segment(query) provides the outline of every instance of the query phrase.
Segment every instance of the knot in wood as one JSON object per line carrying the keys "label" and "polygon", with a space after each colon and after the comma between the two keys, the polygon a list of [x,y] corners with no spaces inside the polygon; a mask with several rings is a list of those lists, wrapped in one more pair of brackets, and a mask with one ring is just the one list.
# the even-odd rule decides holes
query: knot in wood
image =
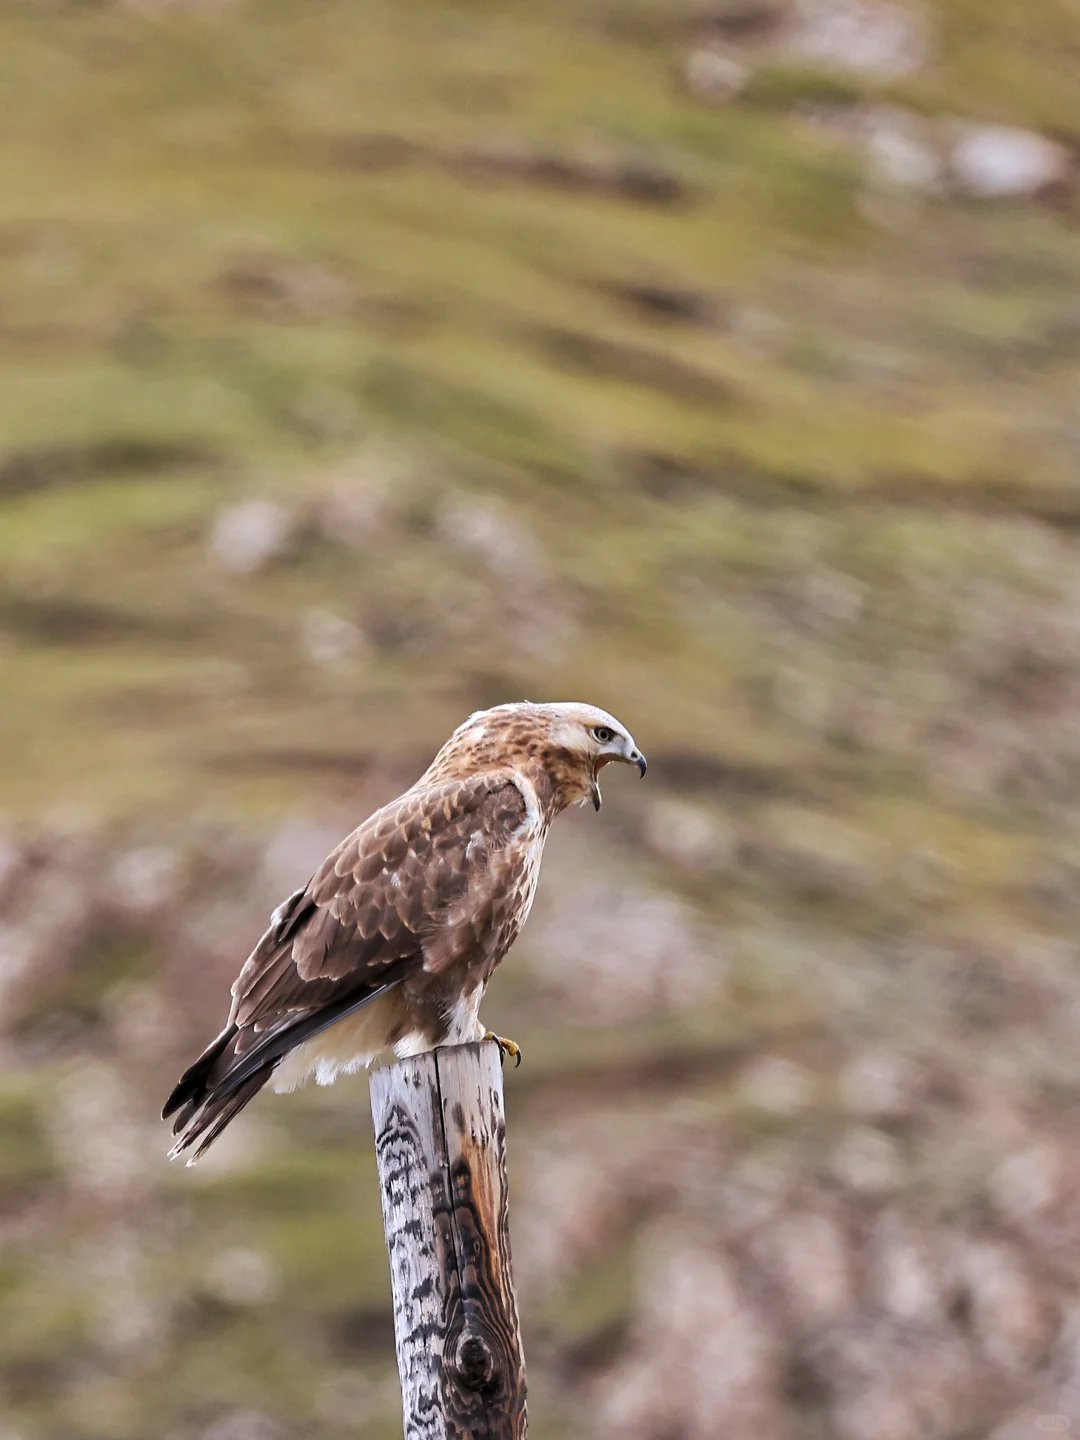
{"label": "knot in wood", "polygon": [[461,1384],[468,1389],[481,1393],[490,1393],[498,1387],[499,1378],[495,1358],[487,1340],[482,1333],[474,1330],[464,1330],[460,1336],[455,1347],[453,1360],[454,1370]]}

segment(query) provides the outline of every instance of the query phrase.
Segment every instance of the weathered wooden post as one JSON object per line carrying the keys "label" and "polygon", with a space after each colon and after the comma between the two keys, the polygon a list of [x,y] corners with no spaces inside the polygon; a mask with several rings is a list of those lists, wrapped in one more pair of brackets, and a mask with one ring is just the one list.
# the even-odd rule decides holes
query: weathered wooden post
{"label": "weathered wooden post", "polygon": [[373,1073],[370,1084],[385,1230],[392,1279],[397,1357],[401,1383],[406,1440],[523,1440],[527,1433],[525,1372],[511,1268],[502,1073],[499,1047],[493,1040],[431,1051]]}

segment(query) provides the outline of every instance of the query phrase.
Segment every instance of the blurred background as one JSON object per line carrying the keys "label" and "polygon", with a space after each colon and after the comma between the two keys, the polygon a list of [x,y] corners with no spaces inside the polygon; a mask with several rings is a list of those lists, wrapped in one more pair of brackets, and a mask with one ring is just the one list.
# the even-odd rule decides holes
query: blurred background
{"label": "blurred background", "polygon": [[4,2],[0,11],[0,1426],[2,1440],[384,1440],[401,1430],[365,1078],[255,1102],[198,1169],[169,1167],[158,1110],[177,1073],[220,1027],[230,982],[274,907],[358,820],[410,783],[471,709],[512,698],[589,700],[615,711],[650,756],[649,780],[608,772],[604,813],[575,812],[555,827],[533,920],[490,991],[485,1020],[523,1045],[526,1063],[507,1074],[514,1245],[536,1440],[1027,1440],[1080,1427],[1080,953],[1080,82],[1077,0],[238,0]]}

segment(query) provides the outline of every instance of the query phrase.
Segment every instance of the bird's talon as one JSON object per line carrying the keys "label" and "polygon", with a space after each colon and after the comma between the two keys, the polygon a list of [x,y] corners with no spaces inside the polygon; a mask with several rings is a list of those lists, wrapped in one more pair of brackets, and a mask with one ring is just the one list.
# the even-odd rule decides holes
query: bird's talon
{"label": "bird's talon", "polygon": [[515,1068],[521,1065],[522,1053],[520,1047],[512,1040],[499,1036],[489,1029],[482,1038],[486,1040],[494,1040],[499,1047],[501,1062],[505,1062],[507,1055],[512,1056],[515,1060]]}

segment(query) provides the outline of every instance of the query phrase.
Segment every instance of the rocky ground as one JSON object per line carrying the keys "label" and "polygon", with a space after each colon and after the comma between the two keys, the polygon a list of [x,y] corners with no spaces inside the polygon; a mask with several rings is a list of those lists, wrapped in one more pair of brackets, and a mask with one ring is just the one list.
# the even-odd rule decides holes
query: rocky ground
{"label": "rocky ground", "polygon": [[568,815],[552,841],[535,916],[488,998],[486,1020],[522,1043],[527,1061],[507,1077],[515,1255],[538,1440],[1023,1440],[1080,1426],[1076,1099],[1080,1085],[1080,725],[1080,250],[1077,245],[1080,27],[1069,3],[865,0],[435,4],[67,4],[0,8],[0,87],[20,116],[0,147],[0,1292],[1,1440],[331,1440],[399,1434],[386,1274],[363,1078],[255,1103],[202,1166],[170,1169],[157,1111],[178,1070],[217,1028],[228,984],[274,906],[356,819],[409,782],[468,710],[508,697],[583,697],[614,709],[650,756],[648,782],[612,775],[603,812]]}

